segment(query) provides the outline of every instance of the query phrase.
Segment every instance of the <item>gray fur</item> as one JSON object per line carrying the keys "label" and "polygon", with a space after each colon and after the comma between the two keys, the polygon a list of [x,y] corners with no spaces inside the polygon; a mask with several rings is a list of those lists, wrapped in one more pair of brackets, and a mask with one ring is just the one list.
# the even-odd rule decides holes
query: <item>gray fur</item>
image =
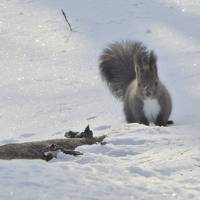
{"label": "gray fur", "polygon": [[115,96],[123,100],[124,104],[124,112],[128,123],[132,123],[135,122],[144,124],[149,125],[149,121],[147,120],[143,111],[144,101],[148,98],[153,99],[157,99],[160,106],[160,111],[155,122],[156,125],[167,125],[168,120],[171,113],[172,107],[172,103],[170,95],[166,88],[159,79],[157,69],[157,58],[153,51],[149,51],[141,42],[126,41],[116,42],[109,45],[103,52],[100,58],[100,72],[103,78],[107,83],[110,89]]}
{"label": "gray fur", "polygon": [[[135,79],[129,86],[126,93],[124,100],[124,112],[128,123],[133,123],[135,122],[147,125],[149,125],[149,123],[144,114],[143,109],[143,101],[144,99],[137,95],[137,83]],[[171,97],[165,86],[159,81],[158,88],[159,86],[159,90],[157,98],[160,106],[161,108],[160,112],[155,122],[156,125],[161,126],[166,126],[168,122],[169,117],[171,113],[172,108],[172,104]]]}
{"label": "gray fur", "polygon": [[162,126],[160,125],[166,125],[168,124],[168,120],[171,113],[172,107],[172,102],[171,97],[168,91],[165,86],[161,83],[160,86],[161,87],[160,91],[160,95],[158,99],[159,103],[161,107],[161,111],[157,118],[156,125]]}

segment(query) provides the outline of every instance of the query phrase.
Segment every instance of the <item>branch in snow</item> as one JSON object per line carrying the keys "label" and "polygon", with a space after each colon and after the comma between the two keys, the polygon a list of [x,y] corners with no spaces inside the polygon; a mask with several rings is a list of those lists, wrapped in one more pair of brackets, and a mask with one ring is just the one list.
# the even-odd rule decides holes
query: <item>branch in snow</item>
{"label": "branch in snow", "polygon": [[98,137],[93,137],[93,133],[88,126],[84,131],[85,132],[78,133],[80,132],[74,132],[70,131],[66,133],[65,134],[66,139],[55,139],[42,141],[28,142],[24,143],[8,144],[0,146],[0,159],[8,160],[13,159],[42,159],[48,161],[52,159],[52,158],[56,158],[58,153],[61,152],[65,154],[69,154],[75,156],[82,155],[82,153],[77,151],[75,151],[75,148],[82,145],[90,145],[98,143],[102,143],[102,142],[106,136],[105,135]]}

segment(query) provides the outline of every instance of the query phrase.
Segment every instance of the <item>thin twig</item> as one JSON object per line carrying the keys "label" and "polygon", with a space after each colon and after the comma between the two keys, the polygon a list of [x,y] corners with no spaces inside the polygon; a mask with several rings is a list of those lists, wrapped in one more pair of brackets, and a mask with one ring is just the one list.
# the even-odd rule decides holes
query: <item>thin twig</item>
{"label": "thin twig", "polygon": [[71,32],[73,31],[71,25],[68,20],[64,11],[63,10],[62,8],[61,10],[63,15],[65,19],[65,20],[67,23],[69,27]]}

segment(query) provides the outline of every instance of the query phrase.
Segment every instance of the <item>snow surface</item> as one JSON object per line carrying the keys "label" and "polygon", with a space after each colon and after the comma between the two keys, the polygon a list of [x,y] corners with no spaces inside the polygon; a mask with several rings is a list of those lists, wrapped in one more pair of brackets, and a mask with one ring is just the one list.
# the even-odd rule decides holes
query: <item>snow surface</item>
{"label": "snow surface", "polygon": [[[90,0],[0,0],[0,7],[0,94],[0,125],[1,129],[0,144],[56,138],[62,138],[66,130],[82,131],[88,123],[94,131],[95,135],[108,134],[107,145],[82,146],[77,149],[85,155],[76,157],[59,154],[59,158],[48,162],[37,160],[22,160],[0,161],[0,199],[29,200],[35,199],[44,200],[66,200],[70,199],[93,200],[101,199],[168,200],[199,199],[200,193],[200,80],[200,28],[199,24],[200,14],[200,0],[194,0],[103,0],[99,1]],[[160,77],[170,90],[172,95],[174,108],[171,118],[175,121],[175,125],[168,127],[159,127],[125,123],[121,103],[114,99],[100,79],[98,71],[98,56],[107,43],[121,39],[132,39],[142,41],[157,53]],[[61,7],[65,12],[75,32],[71,33],[61,13]]]}

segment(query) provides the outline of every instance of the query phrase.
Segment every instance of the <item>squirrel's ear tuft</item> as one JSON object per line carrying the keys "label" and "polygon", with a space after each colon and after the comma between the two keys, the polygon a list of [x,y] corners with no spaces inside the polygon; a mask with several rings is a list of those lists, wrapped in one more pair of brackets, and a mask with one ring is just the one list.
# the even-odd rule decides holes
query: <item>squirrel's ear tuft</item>
{"label": "squirrel's ear tuft", "polygon": [[137,51],[136,54],[134,56],[134,62],[136,74],[139,75],[141,67],[142,67],[142,62],[141,57]]}
{"label": "squirrel's ear tuft", "polygon": [[140,60],[139,55],[138,57],[138,53],[137,51],[134,55],[134,64],[138,64],[139,65],[141,61]]}
{"label": "squirrel's ear tuft", "polygon": [[150,51],[149,63],[150,67],[151,70],[154,71],[155,75],[157,75],[157,57],[154,52],[155,51]]}
{"label": "squirrel's ear tuft", "polygon": [[150,51],[149,64],[152,66],[156,65],[157,60],[157,56],[155,54],[153,50]]}

